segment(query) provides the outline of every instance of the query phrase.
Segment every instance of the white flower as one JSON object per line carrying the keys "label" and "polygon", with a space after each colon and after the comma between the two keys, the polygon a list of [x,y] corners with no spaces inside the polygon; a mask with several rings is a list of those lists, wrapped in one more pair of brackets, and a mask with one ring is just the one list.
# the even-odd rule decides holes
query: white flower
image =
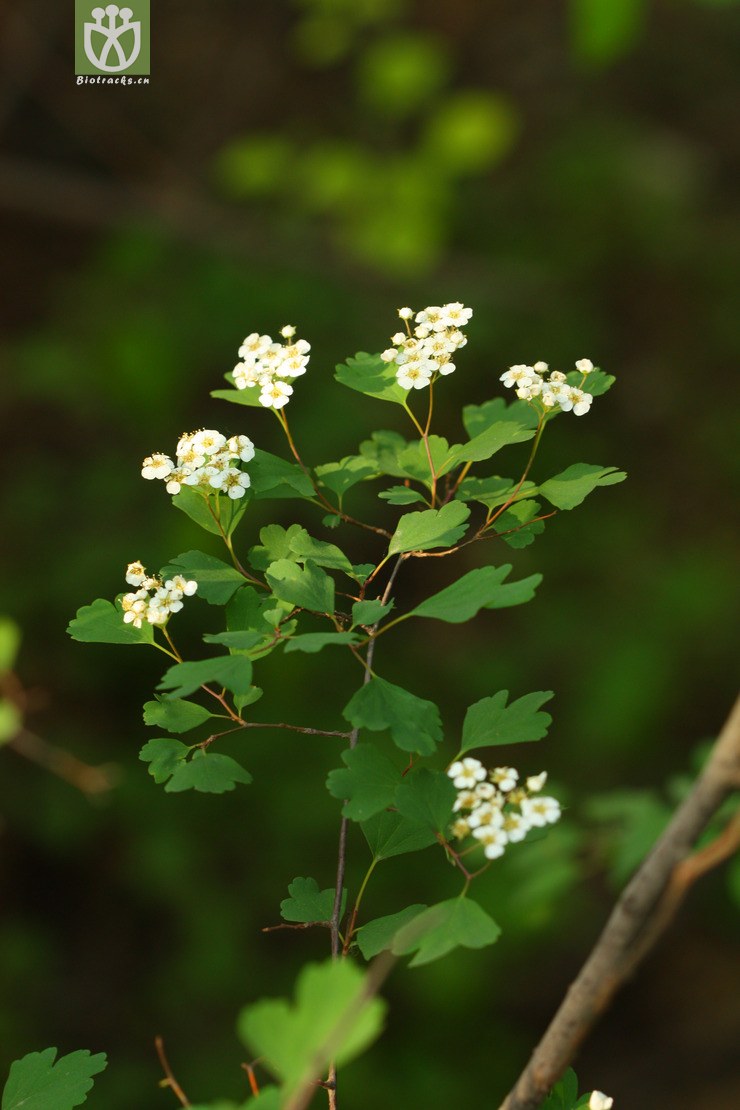
{"label": "white flower", "polygon": [[594,370],[594,366],[591,360],[587,359],[576,360],[575,366],[577,370],[583,374],[586,375],[590,373]]}
{"label": "white flower", "polygon": [[614,1104],[614,1099],[595,1089],[591,1095],[588,1105],[589,1110],[611,1110]]}
{"label": "white flower", "polygon": [[548,363],[542,361],[538,361],[533,364],[533,369],[539,374],[545,374],[548,370]]}
{"label": "white flower", "polygon": [[573,410],[574,415],[579,416],[586,414],[590,409],[593,400],[593,396],[585,392],[583,392],[579,401],[574,405]]}
{"label": "white flower", "polygon": [[453,302],[442,306],[442,322],[446,327],[457,328],[461,327],[467,324],[472,316],[473,310],[464,306],[459,302]]}
{"label": "white flower", "polygon": [[458,818],[451,827],[451,832],[454,837],[458,839],[465,839],[470,833],[470,828],[466,819],[464,818]]}
{"label": "white flower", "polygon": [[398,315],[401,319],[406,320],[410,320],[414,314],[412,309],[408,307],[403,307],[398,309]]}
{"label": "white flower", "polygon": [[423,362],[410,362],[400,365],[397,371],[396,379],[401,388],[407,390],[424,388],[430,384],[433,371],[428,361]]}
{"label": "white flower", "polygon": [[561,810],[559,802],[555,798],[544,796],[533,798],[524,798],[519,805],[523,816],[532,827],[541,827],[558,821],[561,815]]}
{"label": "white flower", "polygon": [[416,314],[415,321],[417,324],[426,325],[434,330],[442,329],[446,326],[442,320],[443,309],[439,306],[429,306]]}
{"label": "white flower", "polygon": [[197,581],[193,580],[186,580],[183,576],[177,575],[165,582],[165,587],[170,590],[175,590],[180,592],[186,596],[192,596],[197,591],[198,585]]}
{"label": "white flower", "polygon": [[147,576],[146,571],[141,562],[138,561],[128,564],[125,579],[128,584],[139,588],[143,583]]}
{"label": "white flower", "polygon": [[226,491],[229,497],[233,500],[243,497],[251,483],[250,476],[246,473],[235,468],[230,468],[223,473],[222,481],[219,487],[222,491]]}
{"label": "white flower", "polygon": [[199,454],[203,454],[207,456],[213,455],[222,449],[226,443],[226,437],[220,432],[210,429],[202,429],[194,434],[192,438],[192,448]]}
{"label": "white flower", "polygon": [[254,458],[255,452],[255,448],[253,442],[245,435],[234,435],[227,441],[227,445],[232,458],[238,458],[242,461],[247,462]]}
{"label": "white flower", "polygon": [[399,353],[394,346],[393,348],[389,348],[383,351],[380,356],[383,361],[389,363],[395,361]]}
{"label": "white flower", "polygon": [[476,786],[474,790],[474,796],[478,799],[488,801],[495,797],[497,793],[496,788],[491,782],[480,781]]}
{"label": "white flower", "polygon": [[148,480],[166,478],[174,468],[174,464],[169,456],[160,453],[156,453],[145,458],[142,464],[141,476]]}
{"label": "white flower", "polygon": [[502,829],[489,825],[482,826],[473,830],[473,836],[484,845],[484,855],[489,859],[493,859],[498,858],[503,855],[506,846],[508,842],[507,834]]}
{"label": "white flower", "polygon": [[545,407],[550,408],[554,407],[558,402],[558,397],[553,391],[544,389],[540,397],[541,401]]}
{"label": "white flower", "polygon": [[259,399],[263,406],[278,409],[284,406],[288,401],[293,392],[293,388],[288,384],[278,379],[268,385],[264,386]]}
{"label": "white flower", "polygon": [[448,776],[453,779],[453,783],[457,789],[473,789],[478,782],[483,781],[486,777],[486,772],[480,761],[471,757],[467,757],[462,760],[453,762],[447,772]]}
{"label": "white flower", "polygon": [[249,366],[244,363],[239,363],[234,368],[233,373],[234,383],[237,389],[241,390],[247,388],[251,388],[261,383],[264,376],[265,376],[262,370],[261,363],[255,363]]}
{"label": "white flower", "polygon": [[296,328],[291,325],[285,325],[280,331],[281,336],[286,339],[290,339],[294,337],[296,332]]}
{"label": "white flower", "polygon": [[499,377],[505,387],[510,388],[516,386],[528,385],[535,375],[534,368],[524,364],[518,364],[512,366]]}
{"label": "white flower", "polygon": [[504,815],[499,805],[496,805],[489,802],[484,802],[475,808],[469,815],[467,819],[470,826],[474,830],[481,827],[491,827],[499,829],[504,827]]}
{"label": "white flower", "polygon": [[566,376],[563,372],[559,371],[553,371],[549,376],[549,382],[557,384],[561,384],[566,382]]}
{"label": "white flower", "polygon": [[480,804],[480,800],[477,794],[477,789],[471,790],[464,789],[459,792],[453,807],[453,812],[457,812],[462,809],[474,809]]}
{"label": "white flower", "polygon": [[504,816],[503,828],[507,835],[509,841],[513,843],[518,842],[523,840],[530,828],[529,824],[522,814],[514,812],[508,812]]}
{"label": "white flower", "polygon": [[542,790],[547,780],[547,772],[544,771],[535,776],[529,776],[526,780],[526,787],[529,792],[533,793],[537,793]]}
{"label": "white flower", "polygon": [[179,493],[182,485],[190,472],[185,467],[179,467],[172,471],[166,484],[166,491],[174,496]]}
{"label": "white flower", "polygon": [[518,773],[515,768],[507,767],[495,767],[489,774],[490,781],[496,785],[502,792],[507,793],[515,788],[518,780]]}
{"label": "white flower", "polygon": [[391,342],[397,346],[403,344],[407,338],[405,333],[401,332],[396,332],[391,338]]}
{"label": "white flower", "polygon": [[261,335],[255,332],[247,336],[238,350],[238,356],[246,361],[250,359],[258,359],[268,350],[272,342],[271,336]]}

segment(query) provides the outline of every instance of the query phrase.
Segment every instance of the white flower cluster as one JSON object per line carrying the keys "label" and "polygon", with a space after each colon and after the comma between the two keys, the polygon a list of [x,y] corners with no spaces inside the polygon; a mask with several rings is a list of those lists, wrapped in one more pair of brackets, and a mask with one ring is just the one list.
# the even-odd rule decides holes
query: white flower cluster
{"label": "white flower cluster", "polygon": [[614,1099],[595,1089],[592,1093],[588,1104],[589,1110],[611,1110],[614,1104]]}
{"label": "white flower cluster", "polygon": [[582,374],[581,388],[569,385],[566,375],[559,371],[549,372],[548,364],[544,362],[536,362],[533,366],[525,365],[512,366],[499,378],[507,388],[514,388],[519,399],[529,401],[539,401],[544,410],[551,410],[558,407],[560,411],[573,411],[574,415],[579,416],[588,413],[594,397],[582,388],[588,375],[595,369],[590,359],[582,359],[575,362],[576,370]]}
{"label": "white flower cluster", "polygon": [[193,596],[197,589],[197,582],[178,575],[163,582],[160,576],[149,576],[141,562],[133,562],[127,566],[126,581],[129,585],[137,587],[136,591],[125,594],[122,599],[123,617],[124,622],[138,629],[142,627],[144,622],[161,627],[165,625],[172,614],[180,611],[183,607],[183,596]]}
{"label": "white flower cluster", "polygon": [[158,479],[165,480],[167,492],[174,495],[179,493],[183,485],[199,488],[203,493],[226,492],[231,499],[241,498],[250,484],[250,476],[234,464],[239,461],[248,462],[254,457],[255,449],[251,440],[245,435],[236,435],[228,439],[220,432],[210,429],[203,429],[195,432],[183,434],[179,439],[176,450],[176,463],[166,454],[156,453],[143,460],[141,475],[148,480]]}
{"label": "white flower cluster", "polygon": [[484,854],[489,860],[502,856],[507,844],[521,841],[531,829],[555,823],[562,815],[557,799],[539,795],[547,779],[546,772],[527,778],[524,786],[518,785],[519,773],[512,767],[497,767],[489,771],[475,758],[468,757],[453,763],[447,772],[459,792],[453,810],[460,815],[452,825],[452,835],[461,840],[471,835],[484,846]]}
{"label": "white flower cluster", "polygon": [[[411,308],[401,308],[397,312],[406,325],[406,333],[399,331],[391,337],[392,346],[380,354],[384,362],[397,364],[396,379],[403,390],[421,389],[429,385],[437,374],[450,375],[456,368],[451,359],[453,354],[467,343],[467,339],[461,330],[470,320],[473,310],[456,301],[442,306],[430,306],[415,314]],[[413,318],[416,326],[412,330],[410,322]]]}
{"label": "white flower cluster", "polygon": [[238,351],[241,361],[233,369],[233,379],[237,389],[260,387],[260,403],[266,407],[278,409],[286,405],[294,390],[287,379],[293,379],[304,374],[309,360],[310,343],[302,339],[294,340],[296,328],[287,324],[280,333],[286,343],[274,342],[270,336],[253,333],[246,337]]}

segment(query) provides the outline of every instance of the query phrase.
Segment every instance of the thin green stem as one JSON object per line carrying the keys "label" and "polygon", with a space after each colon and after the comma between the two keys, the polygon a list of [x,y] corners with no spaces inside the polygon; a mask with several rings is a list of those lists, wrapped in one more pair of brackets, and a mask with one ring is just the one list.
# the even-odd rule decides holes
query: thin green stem
{"label": "thin green stem", "polygon": [[502,506],[493,514],[489,513],[486,519],[486,527],[490,526],[516,499],[519,492],[522,488],[528,476],[534,461],[537,451],[546,423],[546,414],[542,413],[539,417],[537,428],[533,443],[528,460],[523,473],[519,481],[512,494]]}
{"label": "thin green stem", "polygon": [[362,900],[364,894],[368,883],[378,862],[378,858],[374,857],[363,879],[356,898],[348,926],[346,932],[346,938],[344,942],[342,954],[347,956],[355,929],[356,921]]}

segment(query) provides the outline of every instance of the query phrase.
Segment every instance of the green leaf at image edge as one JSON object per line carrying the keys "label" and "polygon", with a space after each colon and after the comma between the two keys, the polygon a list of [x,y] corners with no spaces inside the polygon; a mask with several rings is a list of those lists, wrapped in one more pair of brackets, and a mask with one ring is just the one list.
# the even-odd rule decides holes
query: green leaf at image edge
{"label": "green leaf at image edge", "polygon": [[58,1049],[49,1048],[39,1052],[33,1052],[12,1063],[2,1098],[2,1110],[72,1110],[86,1101],[88,1093],[93,1086],[93,1077],[103,1071],[107,1065],[106,1055],[102,1053],[92,1056],[88,1050],[80,1050],[61,1057],[55,1062]]}

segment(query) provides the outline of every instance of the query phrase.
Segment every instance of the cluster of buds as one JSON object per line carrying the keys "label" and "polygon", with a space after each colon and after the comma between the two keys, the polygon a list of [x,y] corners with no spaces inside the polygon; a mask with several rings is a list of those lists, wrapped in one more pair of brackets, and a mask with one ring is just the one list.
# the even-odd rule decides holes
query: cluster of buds
{"label": "cluster of buds", "polygon": [[179,493],[183,485],[197,488],[206,494],[225,493],[233,500],[242,497],[250,484],[250,476],[235,463],[249,461],[254,457],[255,449],[251,440],[245,435],[236,435],[228,439],[220,432],[210,429],[203,429],[195,432],[183,434],[178,441],[175,462],[167,455],[156,453],[143,460],[141,475],[148,480],[158,479],[166,481],[166,491],[174,496]]}
{"label": "cluster of buds", "polygon": [[166,625],[171,615],[183,609],[183,596],[192,596],[197,590],[197,582],[178,575],[164,581],[159,575],[149,576],[141,562],[133,562],[127,566],[126,582],[137,589],[124,595],[121,602],[124,622],[139,630],[145,622],[160,627]]}
{"label": "cluster of buds", "polygon": [[540,795],[548,776],[545,772],[527,778],[524,785],[518,785],[519,773],[512,767],[497,767],[489,771],[475,758],[467,757],[453,763],[446,772],[459,792],[453,810],[459,815],[450,829],[456,839],[464,839],[472,835],[484,848],[484,854],[489,860],[502,856],[508,844],[523,840],[530,830],[555,823],[562,815],[557,799]]}
{"label": "cluster of buds", "polygon": [[582,375],[580,386],[575,386],[569,383],[566,374],[560,371],[549,372],[548,364],[544,362],[536,362],[533,366],[525,365],[514,365],[502,374],[500,379],[507,388],[514,388],[519,399],[539,403],[544,410],[572,411],[577,417],[588,413],[593,399],[592,395],[584,391],[583,386],[588,376],[595,369],[590,359],[582,359],[575,363],[576,371]]}
{"label": "cluster of buds", "polygon": [[[467,343],[467,339],[460,329],[466,325],[472,316],[472,309],[466,307],[458,301],[441,306],[429,306],[415,314],[411,308],[402,308],[397,311],[406,328],[406,332],[400,331],[391,337],[392,346],[380,354],[384,362],[396,364],[396,380],[403,390],[421,389],[431,384],[437,375],[448,375],[456,369],[451,356]],[[412,331],[411,320],[415,323]]]}
{"label": "cluster of buds", "polygon": [[295,340],[295,328],[288,324],[279,332],[286,343],[274,342],[270,336],[253,333],[246,337],[238,351],[241,361],[233,369],[233,381],[238,390],[260,386],[260,403],[268,408],[279,409],[286,405],[294,390],[289,381],[304,374],[309,360],[310,343],[301,339]]}

